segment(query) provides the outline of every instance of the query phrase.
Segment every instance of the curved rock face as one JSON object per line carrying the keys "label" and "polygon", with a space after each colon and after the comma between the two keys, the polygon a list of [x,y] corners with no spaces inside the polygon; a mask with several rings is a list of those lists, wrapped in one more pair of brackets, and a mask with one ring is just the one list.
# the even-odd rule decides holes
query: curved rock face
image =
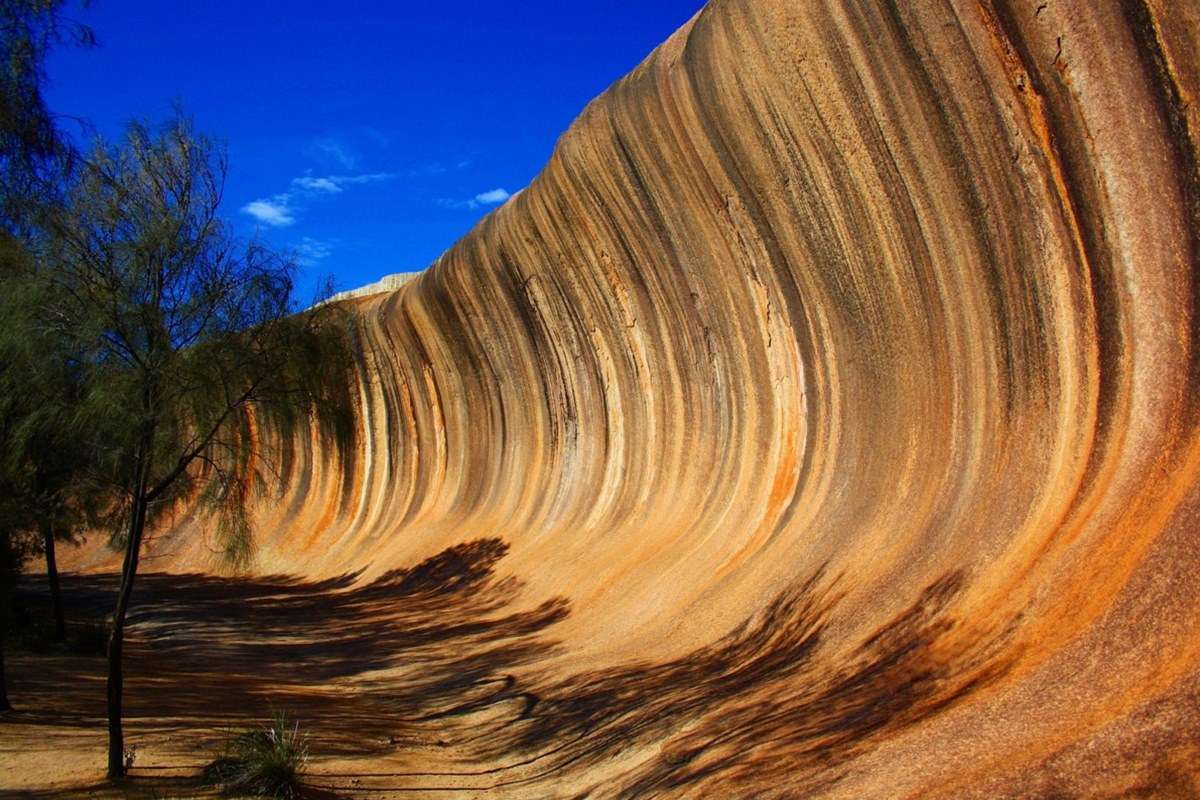
{"label": "curved rock face", "polygon": [[[1186,796],[1200,790],[1200,317],[1200,6],[1166,0],[897,2],[716,0],[582,113],[540,176],[406,287],[354,301],[366,334],[361,388],[363,444],[347,468],[309,441],[288,450],[285,493],[261,511],[259,568],[323,578],[359,571],[359,580],[415,592],[479,558],[483,571],[460,578],[475,601],[502,588],[522,636],[548,644],[498,670],[484,657],[457,690],[485,736],[469,753],[497,772],[482,783],[524,796],[954,796]],[[201,540],[166,535],[174,566],[209,563]]]}

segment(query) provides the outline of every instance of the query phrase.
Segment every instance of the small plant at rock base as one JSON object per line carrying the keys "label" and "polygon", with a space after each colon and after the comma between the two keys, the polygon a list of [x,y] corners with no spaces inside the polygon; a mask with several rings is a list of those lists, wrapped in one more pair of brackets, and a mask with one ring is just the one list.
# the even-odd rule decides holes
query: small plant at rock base
{"label": "small plant at rock base", "polygon": [[309,757],[307,737],[300,732],[298,723],[292,722],[283,712],[276,712],[269,726],[233,735],[225,741],[222,755],[207,766],[203,774],[204,782],[225,792],[286,800],[295,800],[301,796],[301,778]]}

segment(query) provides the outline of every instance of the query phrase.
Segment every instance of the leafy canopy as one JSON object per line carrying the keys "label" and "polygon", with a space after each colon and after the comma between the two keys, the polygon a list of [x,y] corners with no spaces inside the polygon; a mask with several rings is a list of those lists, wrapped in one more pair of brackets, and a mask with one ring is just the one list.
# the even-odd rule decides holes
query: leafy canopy
{"label": "leafy canopy", "polygon": [[30,286],[39,338],[55,342],[44,351],[62,353],[80,388],[71,403],[69,429],[81,438],[96,478],[129,503],[141,500],[160,512],[185,495],[209,502],[220,511],[222,545],[228,555],[243,562],[250,554],[245,510],[253,488],[261,488],[278,448],[304,427],[344,444],[351,433],[349,383],[351,326],[336,306],[318,305],[302,312],[292,304],[295,264],[256,242],[240,243],[218,214],[226,168],[224,151],[180,115],[159,130],[135,122],[119,145],[98,142],[81,166],[60,211],[52,215]]}

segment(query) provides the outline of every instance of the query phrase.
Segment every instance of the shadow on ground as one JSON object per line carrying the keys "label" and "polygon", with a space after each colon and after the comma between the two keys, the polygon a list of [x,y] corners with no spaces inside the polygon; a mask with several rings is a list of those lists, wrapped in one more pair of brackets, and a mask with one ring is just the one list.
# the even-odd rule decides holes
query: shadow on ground
{"label": "shadow on ground", "polygon": [[[495,572],[508,546],[495,537],[458,545],[420,564],[360,585],[353,574],[317,583],[291,578],[229,579],[200,575],[145,575],[136,589],[128,658],[127,721],[134,740],[153,734],[178,756],[172,777],[137,763],[132,773],[139,788],[181,787],[180,778],[198,773],[222,730],[255,724],[276,707],[303,721],[320,759],[364,759],[378,770],[319,773],[316,781],[355,797],[444,790],[538,795],[539,785],[569,776],[578,787],[597,766],[634,754],[617,779],[606,778],[599,795],[648,798],[687,787],[715,796],[739,796],[772,785],[813,792],[838,781],[841,766],[893,731],[936,713],[1004,674],[1007,662],[998,657],[1006,635],[966,636],[950,611],[965,579],[955,572],[930,585],[911,606],[850,651],[834,657],[821,642],[840,602],[835,585],[822,571],[779,595],[765,610],[714,644],[672,661],[636,663],[566,676],[550,674],[539,665],[558,647],[550,629],[570,612],[563,597],[520,609],[521,582]],[[104,729],[103,659],[43,657],[15,676],[14,691],[27,725],[96,731]],[[115,576],[70,576],[64,582],[74,614],[105,606],[111,599]],[[448,748],[428,771],[396,769],[395,754],[422,747]],[[25,599],[36,601],[38,590],[27,584]]]}
{"label": "shadow on ground", "polygon": [[[140,575],[134,595],[126,660],[126,721],[133,745],[145,733],[178,738],[178,754],[198,773],[206,753],[197,753],[197,742],[215,743],[226,730],[260,723],[275,708],[303,721],[312,738],[312,751],[323,757],[364,756],[394,750],[406,740],[406,719],[422,717],[438,699],[461,698],[495,674],[544,658],[556,645],[540,633],[568,614],[568,603],[559,597],[520,611],[511,610],[522,588],[515,578],[497,578],[494,568],[509,548],[494,537],[452,547],[412,568],[393,571],[357,587],[355,574],[316,583],[287,577],[246,579],[193,575]],[[21,711],[16,720],[27,725],[96,731],[105,728],[104,659],[53,655],[19,660],[13,670],[13,698]],[[111,604],[118,576],[67,575],[62,578],[70,617],[94,615]],[[28,605],[44,604],[41,587],[30,579],[21,588],[21,600]],[[130,776],[145,781],[155,772],[136,763]]]}

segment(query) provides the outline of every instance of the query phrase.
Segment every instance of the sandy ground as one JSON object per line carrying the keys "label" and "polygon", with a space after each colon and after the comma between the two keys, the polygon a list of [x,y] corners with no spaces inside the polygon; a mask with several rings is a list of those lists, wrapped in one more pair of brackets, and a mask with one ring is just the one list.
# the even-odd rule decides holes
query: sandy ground
{"label": "sandy ground", "polygon": [[[143,555],[148,573],[136,596],[127,694],[136,786],[198,771],[221,732],[287,708],[313,735],[313,785],[344,797],[715,798],[1200,797],[1200,103],[1200,14],[1194,1],[911,2],[714,0],[641,64],[582,111],[539,176],[400,290],[350,300],[361,325],[356,446],[339,448],[316,428],[282,442],[256,436],[278,489],[253,508],[258,573],[304,578],[209,578],[218,547],[197,507],[176,507]],[[12,695],[25,711],[0,725],[0,790],[58,797],[96,785],[104,749],[101,664],[17,658]],[[66,581],[72,598],[106,595],[113,554],[82,549],[62,562],[81,573]]]}
{"label": "sandy ground", "polygon": [[[521,646],[492,648],[498,636],[519,644],[523,632],[512,627],[529,621],[518,616],[495,615],[494,588],[461,573],[446,573],[426,585],[393,585],[391,593],[348,588],[344,580],[316,584],[284,579],[251,581],[195,576],[146,575],[139,579],[127,651],[126,736],[137,755],[127,787],[112,788],[103,779],[106,738],[104,657],[15,653],[10,658],[11,697],[18,711],[0,721],[0,795],[7,797],[168,797],[206,794],[195,779],[228,731],[258,724],[275,709],[286,710],[310,735],[312,758],[308,783],[313,797],[445,796],[439,785],[459,797],[496,784],[495,776],[467,776],[473,767],[462,744],[482,717],[495,718],[496,708],[480,713],[454,706],[479,695],[479,664],[486,662],[488,674],[523,657]],[[69,615],[89,614],[110,604],[116,576],[64,576]],[[45,592],[29,581],[21,592],[28,603],[41,604]]]}

